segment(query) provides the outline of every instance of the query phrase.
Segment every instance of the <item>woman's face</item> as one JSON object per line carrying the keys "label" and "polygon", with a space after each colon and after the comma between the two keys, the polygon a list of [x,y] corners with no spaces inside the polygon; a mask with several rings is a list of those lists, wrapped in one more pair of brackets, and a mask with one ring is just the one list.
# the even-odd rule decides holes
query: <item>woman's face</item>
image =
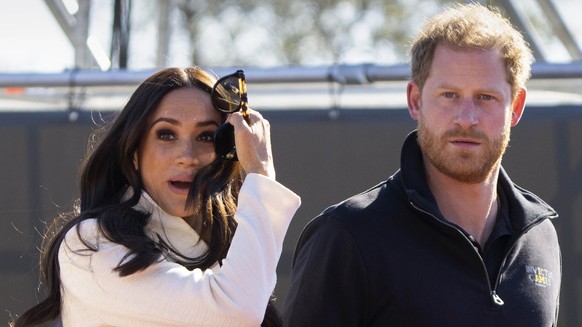
{"label": "woman's face", "polygon": [[172,91],[165,95],[148,123],[145,134],[135,157],[136,165],[140,173],[146,191],[164,211],[174,216],[185,217],[193,215],[193,209],[186,210],[185,205],[191,183],[199,170],[212,162],[215,158],[213,134],[221,122],[218,112],[212,106],[209,94],[197,88],[181,88]]}

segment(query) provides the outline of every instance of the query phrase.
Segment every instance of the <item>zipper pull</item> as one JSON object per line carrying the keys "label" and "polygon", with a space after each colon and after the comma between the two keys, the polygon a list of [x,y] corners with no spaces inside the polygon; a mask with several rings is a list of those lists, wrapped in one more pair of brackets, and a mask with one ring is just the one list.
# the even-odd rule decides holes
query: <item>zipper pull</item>
{"label": "zipper pull", "polygon": [[494,289],[492,292],[491,290],[491,295],[493,303],[498,306],[502,306],[504,305],[504,301],[501,298],[496,292]]}

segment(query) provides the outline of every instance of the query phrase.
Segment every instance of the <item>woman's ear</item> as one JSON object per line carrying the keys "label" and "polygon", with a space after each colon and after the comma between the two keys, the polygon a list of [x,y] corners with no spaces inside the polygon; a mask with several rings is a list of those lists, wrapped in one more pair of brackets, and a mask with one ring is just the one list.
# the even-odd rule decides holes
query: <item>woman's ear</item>
{"label": "woman's ear", "polygon": [[139,172],[139,163],[137,150],[135,153],[134,151],[133,157],[133,161],[134,169]]}
{"label": "woman's ear", "polygon": [[525,88],[521,88],[523,89],[520,89],[514,100],[512,104],[512,108],[511,125],[512,127],[518,124],[518,123],[522,116],[525,107],[526,99],[527,92]]}

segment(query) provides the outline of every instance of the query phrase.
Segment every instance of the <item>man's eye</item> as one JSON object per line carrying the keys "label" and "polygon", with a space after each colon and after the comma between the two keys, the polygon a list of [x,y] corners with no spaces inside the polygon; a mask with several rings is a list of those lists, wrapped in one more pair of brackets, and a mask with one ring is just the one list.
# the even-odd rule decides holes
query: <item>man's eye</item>
{"label": "man's eye", "polygon": [[485,100],[492,100],[493,98],[493,96],[484,94],[485,95],[481,95],[480,98],[480,99]]}
{"label": "man's eye", "polygon": [[443,96],[446,98],[453,98],[455,96],[454,93],[450,92],[447,92],[443,93]]}

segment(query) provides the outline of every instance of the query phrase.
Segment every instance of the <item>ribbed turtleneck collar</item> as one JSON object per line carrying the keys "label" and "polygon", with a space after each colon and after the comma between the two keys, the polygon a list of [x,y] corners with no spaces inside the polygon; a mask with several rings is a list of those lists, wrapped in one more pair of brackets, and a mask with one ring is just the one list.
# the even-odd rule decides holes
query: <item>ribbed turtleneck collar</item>
{"label": "ribbed turtleneck collar", "polygon": [[143,191],[139,202],[133,209],[151,213],[151,218],[145,230],[147,235],[151,238],[156,241],[160,238],[175,250],[181,254],[188,257],[198,257],[207,252],[208,248],[207,244],[203,241],[197,233],[183,218],[171,215],[167,213],[155,202],[151,196]]}

